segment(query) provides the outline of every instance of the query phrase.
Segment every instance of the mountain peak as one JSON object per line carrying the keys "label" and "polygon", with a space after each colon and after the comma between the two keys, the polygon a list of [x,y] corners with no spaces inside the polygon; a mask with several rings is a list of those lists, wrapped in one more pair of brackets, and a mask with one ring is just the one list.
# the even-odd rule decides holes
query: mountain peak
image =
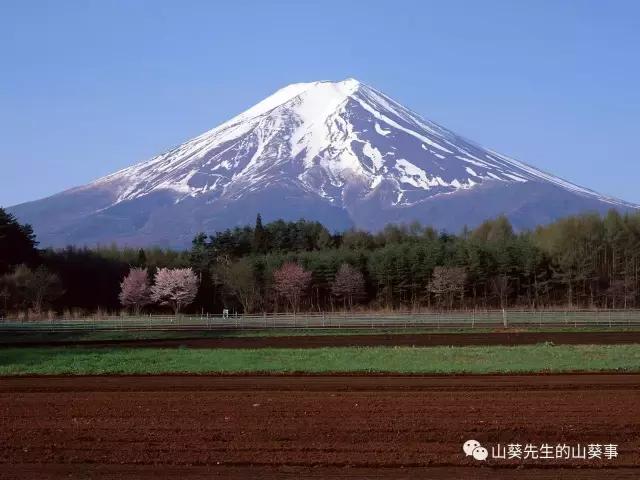
{"label": "mountain peak", "polygon": [[357,87],[364,84],[358,80],[352,77],[349,77],[342,80],[320,80],[308,82],[296,83],[288,85],[282,88],[287,88],[294,85],[305,85],[309,88],[316,86],[320,86],[324,85],[329,84],[337,86],[352,87]]}
{"label": "mountain peak", "polygon": [[[480,146],[420,116],[380,92],[351,78],[339,81],[320,81],[288,85],[221,125],[158,156],[86,185],[43,201],[52,208],[39,207],[19,218],[36,226],[52,222],[49,237],[36,230],[44,245],[54,243],[80,229],[73,239],[128,240],[134,243],[152,243],[162,236],[162,243],[179,244],[169,236],[172,221],[182,225],[184,239],[201,230],[210,231],[252,221],[259,210],[265,218],[319,219],[334,228],[354,226],[374,230],[392,222],[419,222],[455,231],[466,224],[471,227],[490,217],[505,214],[520,228],[550,221],[560,216],[589,210],[604,211],[612,207],[626,209],[636,206],[591,191]],[[113,224],[111,229],[97,238],[91,229]],[[64,209],[73,204],[80,212],[70,213]],[[69,202],[68,195],[83,197]],[[16,214],[27,207],[18,206]]]}
{"label": "mountain peak", "polygon": [[363,83],[356,79],[352,77],[350,77],[340,81],[330,82],[328,83],[333,83],[345,86],[347,88],[357,88],[364,85]]}
{"label": "mountain peak", "polygon": [[341,81],[319,81],[296,83],[290,84],[278,90],[250,108],[229,120],[210,132],[253,118],[262,116],[281,106],[301,97],[307,98],[318,99],[318,101],[326,101],[334,103],[355,92],[362,84],[353,78],[349,78]]}

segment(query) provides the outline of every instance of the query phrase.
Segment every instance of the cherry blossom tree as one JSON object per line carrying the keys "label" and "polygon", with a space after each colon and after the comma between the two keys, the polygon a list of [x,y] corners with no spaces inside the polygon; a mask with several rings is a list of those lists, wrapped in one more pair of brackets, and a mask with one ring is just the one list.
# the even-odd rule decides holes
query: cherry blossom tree
{"label": "cherry blossom tree", "polygon": [[148,273],[146,268],[132,268],[124,279],[120,285],[121,289],[119,296],[120,303],[126,307],[131,307],[137,316],[143,307],[151,302],[151,291],[149,281]]}
{"label": "cherry blossom tree", "polygon": [[347,263],[342,264],[335,277],[332,287],[332,293],[336,296],[343,299],[345,306],[353,307],[354,300],[356,300],[363,297],[365,293],[365,283],[362,273]]}
{"label": "cherry blossom tree", "polygon": [[297,264],[292,262],[287,262],[274,272],[274,289],[287,300],[294,313],[298,310],[303,293],[308,289],[312,276],[311,272],[305,270]]}
{"label": "cherry blossom tree", "polygon": [[151,297],[153,301],[161,305],[167,305],[171,307],[176,315],[180,312],[182,308],[192,303],[196,296],[198,289],[198,277],[191,268],[176,269],[160,268],[156,273],[154,279],[154,284],[151,288]]}

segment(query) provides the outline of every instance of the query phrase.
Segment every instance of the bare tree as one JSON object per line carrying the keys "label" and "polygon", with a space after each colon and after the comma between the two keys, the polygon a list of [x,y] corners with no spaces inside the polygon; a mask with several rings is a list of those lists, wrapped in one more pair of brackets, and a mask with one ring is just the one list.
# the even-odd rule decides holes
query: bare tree
{"label": "bare tree", "polygon": [[36,269],[33,274],[29,291],[30,291],[30,299],[35,312],[40,313],[45,304],[61,296],[64,292],[60,278],[54,273],[48,271],[45,267],[41,266]]}
{"label": "bare tree", "polygon": [[196,296],[198,289],[198,278],[191,268],[175,269],[161,268],[156,273],[154,279],[154,284],[151,288],[151,296],[152,300],[161,305],[169,305],[177,315],[183,307],[192,303]]}
{"label": "bare tree", "polygon": [[610,281],[610,285],[606,290],[606,295],[612,300],[612,308],[616,308],[616,306],[621,306],[626,309],[635,296],[635,292],[633,288],[633,283],[631,278],[627,277],[627,278],[614,279]]}
{"label": "bare tree", "polygon": [[235,263],[223,264],[218,268],[217,274],[224,285],[240,302],[245,313],[249,313],[254,309],[260,298],[260,289],[253,269],[249,259],[241,259]]}
{"label": "bare tree", "polygon": [[427,287],[428,291],[434,294],[440,305],[446,305],[449,309],[453,309],[454,299],[459,295],[461,302],[464,296],[465,286],[467,276],[466,271],[463,267],[448,267],[438,266],[434,268],[432,278]]}
{"label": "bare tree", "polygon": [[56,274],[48,271],[45,267],[41,266],[34,271],[24,265],[19,265],[13,273],[5,275],[3,279],[5,302],[9,298],[14,298],[14,305],[30,308],[37,314],[41,312],[44,305],[49,302],[54,300],[64,293],[60,279]]}
{"label": "bare tree", "polygon": [[511,280],[509,276],[505,274],[501,274],[496,276],[491,279],[491,286],[493,291],[499,299],[501,308],[505,308],[509,295],[512,293]]}
{"label": "bare tree", "polygon": [[119,295],[119,299],[122,305],[126,307],[131,307],[137,316],[140,312],[141,308],[150,303],[151,303],[151,290],[149,282],[148,273],[146,268],[132,268],[128,274],[123,280],[121,284],[121,291]]}
{"label": "bare tree", "polygon": [[298,310],[302,295],[309,286],[312,276],[311,272],[306,271],[302,267],[295,263],[290,262],[284,264],[274,272],[274,289],[287,300],[294,313]]}
{"label": "bare tree", "polygon": [[358,299],[363,297],[365,293],[365,285],[364,278],[361,272],[348,264],[342,264],[335,277],[332,287],[332,294],[343,299],[346,308],[347,304],[351,310],[353,307],[354,299]]}
{"label": "bare tree", "polygon": [[9,288],[5,283],[4,278],[0,278],[0,297],[3,301],[3,308],[2,310],[3,314],[7,311],[8,307],[9,300],[11,297],[11,292]]}

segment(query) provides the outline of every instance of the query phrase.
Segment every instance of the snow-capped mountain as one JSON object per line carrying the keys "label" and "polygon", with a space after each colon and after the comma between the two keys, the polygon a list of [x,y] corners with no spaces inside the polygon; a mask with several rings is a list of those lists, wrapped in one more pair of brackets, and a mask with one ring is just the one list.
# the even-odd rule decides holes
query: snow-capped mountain
{"label": "snow-capped mountain", "polygon": [[199,230],[209,232],[253,222],[258,211],[267,220],[278,218],[319,220],[332,229],[353,227],[376,230],[388,223],[407,223],[415,221],[452,231],[477,224],[490,217],[505,213],[518,228],[529,227],[582,211],[628,210],[638,207],[576,185],[478,145],[414,113],[378,91],[353,79],[336,82],[314,82],[289,85],[227,122],[156,157],[90,183],[35,202],[10,208],[20,220],[32,223],[42,243],[49,245],[106,243],[186,245]]}

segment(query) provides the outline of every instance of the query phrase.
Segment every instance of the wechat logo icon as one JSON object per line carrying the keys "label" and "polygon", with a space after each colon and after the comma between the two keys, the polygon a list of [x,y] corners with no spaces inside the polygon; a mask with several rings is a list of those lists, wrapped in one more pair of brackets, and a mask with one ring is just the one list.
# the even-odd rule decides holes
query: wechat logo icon
{"label": "wechat logo icon", "polygon": [[482,446],[477,440],[467,440],[463,445],[463,450],[466,456],[473,456],[474,459],[480,461],[485,461],[488,456],[488,450]]}

